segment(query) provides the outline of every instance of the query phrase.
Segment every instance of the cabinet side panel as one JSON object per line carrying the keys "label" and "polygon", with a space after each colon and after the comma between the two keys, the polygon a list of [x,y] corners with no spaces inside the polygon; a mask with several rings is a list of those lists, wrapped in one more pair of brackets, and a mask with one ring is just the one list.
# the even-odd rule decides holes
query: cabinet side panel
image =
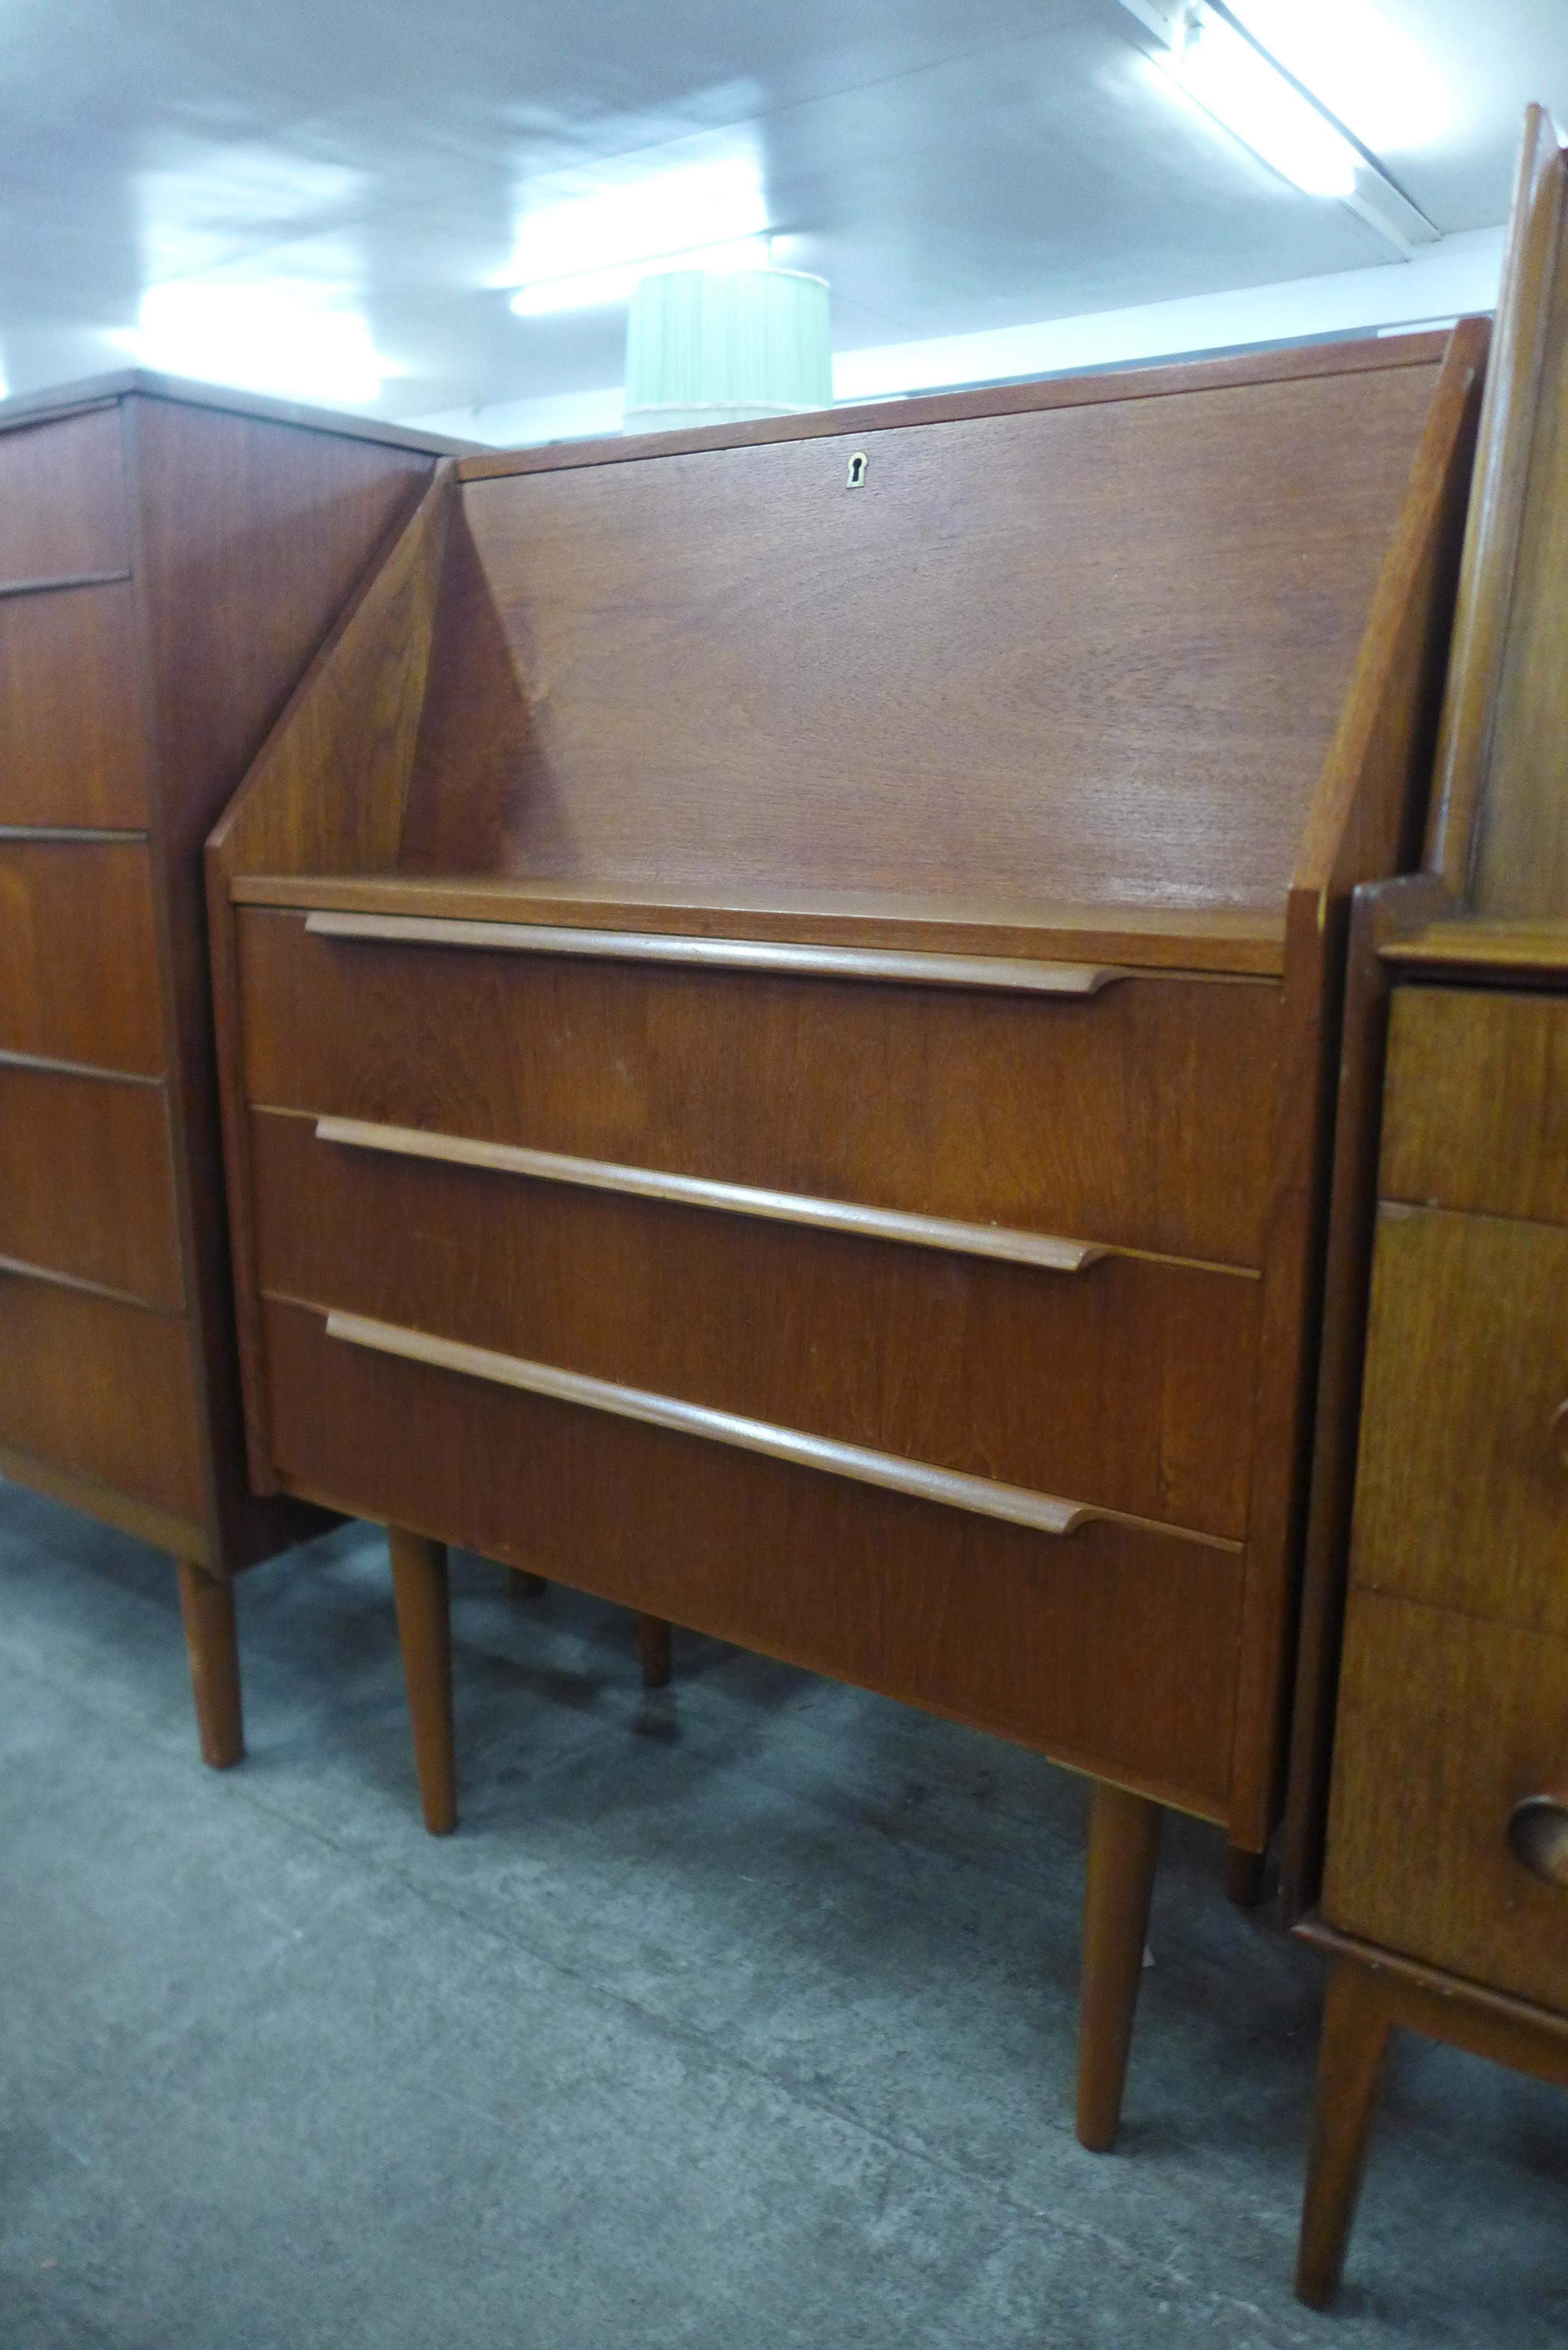
{"label": "cabinet side panel", "polygon": [[234,1565],[277,1545],[280,1528],[255,1506],[245,1478],[219,1139],[202,850],[205,838],[358,581],[400,524],[435,462],[424,452],[175,401],[139,396],[125,402],[166,1017],[182,1237],[207,1402],[220,1559]]}

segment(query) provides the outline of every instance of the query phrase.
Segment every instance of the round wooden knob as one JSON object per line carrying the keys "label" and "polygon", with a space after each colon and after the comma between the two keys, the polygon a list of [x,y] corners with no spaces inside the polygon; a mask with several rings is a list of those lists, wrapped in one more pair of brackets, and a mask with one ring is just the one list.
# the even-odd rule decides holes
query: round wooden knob
{"label": "round wooden knob", "polygon": [[1557,1409],[1551,1419],[1549,1432],[1563,1465],[1568,1469],[1568,1400],[1564,1400]]}
{"label": "round wooden knob", "polygon": [[1521,1800],[1510,1814],[1507,1831],[1509,1845],[1516,1859],[1533,1875],[1547,1884],[1568,1887],[1568,1798],[1539,1794]]}

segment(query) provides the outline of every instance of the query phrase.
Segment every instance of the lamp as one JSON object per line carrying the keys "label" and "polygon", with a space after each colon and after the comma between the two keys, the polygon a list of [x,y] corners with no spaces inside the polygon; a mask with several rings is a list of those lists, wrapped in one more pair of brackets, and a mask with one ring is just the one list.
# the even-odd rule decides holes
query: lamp
{"label": "lamp", "polygon": [[828,285],[819,276],[774,268],[709,270],[690,267],[644,276],[632,296],[628,318],[624,429],[630,433],[779,416],[831,407],[833,400]]}

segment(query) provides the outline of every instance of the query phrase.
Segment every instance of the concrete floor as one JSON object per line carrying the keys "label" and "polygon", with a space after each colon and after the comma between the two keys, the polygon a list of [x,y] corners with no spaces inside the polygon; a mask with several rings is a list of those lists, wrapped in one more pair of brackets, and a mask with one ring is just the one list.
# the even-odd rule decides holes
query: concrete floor
{"label": "concrete floor", "polygon": [[527,1604],[501,1570],[463,1559],[453,1573],[463,1825],[439,1844],[419,1827],[381,1544],[357,1527],[248,1576],[241,1593],[251,1757],[225,1776],[196,1762],[171,1569],[153,1553],[13,1488],[0,1487],[0,2333],[4,2350],[1176,2350],[1554,2345],[1568,2340],[1568,2099],[1452,2052],[1409,2042],[1394,2067],[1340,2310],[1315,2318],[1289,2295],[1320,1984],[1314,1957],[1224,1904],[1216,1835],[1177,1823],[1162,1873],[1120,2151],[1086,2156],[1070,2130],[1084,1789],[1028,1755],[704,1641],[681,1638],[673,1690],[642,1697],[628,1619],[558,1590]]}

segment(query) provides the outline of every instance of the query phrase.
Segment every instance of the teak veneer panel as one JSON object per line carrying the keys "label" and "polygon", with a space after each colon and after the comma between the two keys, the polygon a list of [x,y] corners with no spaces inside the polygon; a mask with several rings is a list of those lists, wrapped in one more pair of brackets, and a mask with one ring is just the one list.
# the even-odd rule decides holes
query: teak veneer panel
{"label": "teak veneer panel", "polygon": [[177,1517],[203,1521],[206,1513],[189,1328],[183,1319],[0,1269],[0,1310],[4,1316],[5,1344],[0,1348],[0,1444],[78,1471]]}
{"label": "teak veneer panel", "polygon": [[1505,1835],[1510,1812],[1525,1796],[1568,1792],[1568,1642],[1369,1593],[1354,1592],[1347,1620],[1323,1912],[1330,1925],[1448,1970],[1488,1988],[1535,2000],[1561,2014],[1568,2006],[1568,1888],[1543,1884],[1513,1857]]}
{"label": "teak veneer panel", "polygon": [[152,868],[143,844],[0,837],[0,1050],[136,1074],[159,1075],[165,1066]]}
{"label": "teak veneer panel", "polygon": [[1061,899],[1111,904],[1262,905],[1282,898],[1338,718],[1438,373],[1431,363],[890,428],[875,436],[864,487],[846,491],[847,434],[466,482],[453,523],[401,862],[417,869],[625,882],[935,890],[1006,899],[1048,882]]}
{"label": "teak veneer panel", "polygon": [[1408,985],[1396,991],[1391,1008],[1380,1189],[1386,1197],[1439,1207],[1568,1223],[1568,998]]}
{"label": "teak veneer panel", "polygon": [[1366,1379],[1351,1573],[1358,1584],[1568,1635],[1568,1229],[1385,1205],[1379,1217],[1367,1344]]}
{"label": "teak veneer panel", "polygon": [[1201,913],[1158,908],[1099,908],[1021,901],[991,904],[945,896],[906,897],[861,891],[814,892],[809,898],[729,889],[719,899],[693,899],[691,893],[646,886],[636,894],[600,898],[575,884],[387,872],[329,876],[255,872],[240,874],[231,886],[234,904],[607,930],[702,939],[722,938],[961,956],[1015,958],[1277,978],[1283,968],[1283,910],[1212,909]]}
{"label": "teak veneer panel", "polygon": [[1138,976],[1086,999],[1023,998],[981,992],[337,941],[306,934],[302,917],[242,909],[238,924],[248,1099],[256,1104],[400,1125],[938,1215],[988,1222],[1228,1263],[1257,1264],[1269,1192],[1269,1119],[1277,1080],[1278,991],[1265,983]]}
{"label": "teak veneer panel", "polygon": [[131,563],[119,408],[110,403],[76,415],[0,432],[0,589],[12,585],[125,572]]}
{"label": "teak veneer panel", "polygon": [[318,1140],[307,1118],[254,1115],[258,1265],[264,1287],[296,1298],[976,1476],[1237,1540],[1243,1534],[1260,1284],[1244,1276],[1136,1258],[1106,1257],[1077,1273],[1053,1272],[416,1159]]}
{"label": "teak veneer panel", "polygon": [[172,1311],[182,1306],[183,1292],[165,1096],[162,1087],[0,1062],[0,1254],[107,1287]]}
{"label": "teak veneer panel", "polygon": [[134,599],[130,581],[0,598],[0,824],[140,829],[149,823],[144,750],[138,682]]}
{"label": "teak veneer panel", "polygon": [[[1233,1554],[1100,1522],[1058,1539],[802,1468],[349,1347],[327,1337],[321,1315],[296,1305],[266,1307],[265,1345],[275,1456],[292,1488],[310,1497],[468,1544],[483,1553],[743,1645],[877,1690],[1156,1790],[1205,1816],[1223,1816],[1241,1575]],[[1168,1669],[1179,1648],[1190,1661],[1179,1674]]]}

